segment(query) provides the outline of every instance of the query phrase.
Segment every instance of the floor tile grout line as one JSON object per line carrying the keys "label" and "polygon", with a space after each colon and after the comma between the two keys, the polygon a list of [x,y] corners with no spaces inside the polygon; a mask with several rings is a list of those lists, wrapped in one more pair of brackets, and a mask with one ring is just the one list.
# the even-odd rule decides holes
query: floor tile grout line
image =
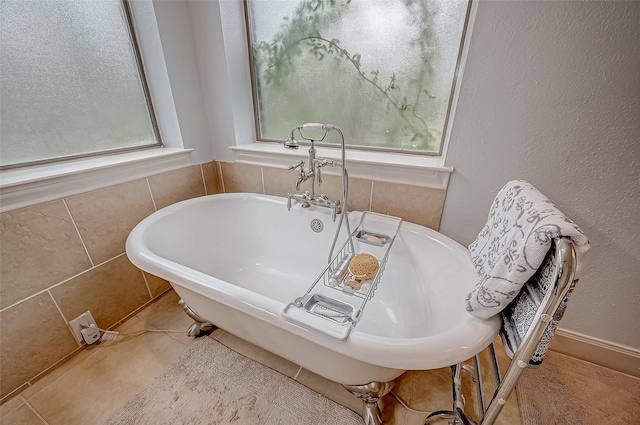
{"label": "floor tile grout line", "polygon": [[156,211],[158,210],[156,205],[152,190],[150,184],[150,183],[148,178],[145,178],[147,185],[151,198],[154,209],[154,211]]}
{"label": "floor tile grout line", "polygon": [[[95,352],[91,353],[85,358],[81,359],[78,364],[74,365],[53,380],[42,387],[28,398],[23,395],[24,391],[25,391],[33,386],[32,382],[28,381],[19,387],[12,397],[18,397],[22,400],[31,400],[51,385],[75,370],[80,364],[84,363],[98,353],[103,351],[102,350],[107,347],[96,347]],[[79,347],[70,354],[35,377],[44,377],[55,370],[59,366],[71,359],[83,351],[82,347]],[[181,342],[176,338],[173,339],[177,342]],[[157,328],[156,326],[150,326],[152,328]],[[186,343],[182,342],[182,344],[186,346]],[[164,335],[171,336],[171,334],[166,334]],[[37,379],[36,382],[40,380],[41,379]],[[150,304],[146,306],[149,307]]]}
{"label": "floor tile grout line", "polygon": [[[351,408],[336,399],[334,399],[328,395],[328,392],[316,390],[310,387],[306,387],[308,388],[315,392],[324,396],[341,405],[350,409],[352,409]],[[265,366],[270,368],[271,367],[265,365],[259,361],[248,356],[232,348],[229,348],[250,359],[264,365]],[[417,375],[412,375],[407,383],[409,383],[408,387],[413,387],[414,381],[415,380]],[[299,367],[298,371],[293,379],[299,382],[303,385],[307,386],[306,384],[302,384],[302,382],[298,381],[297,380],[303,368]],[[402,417],[407,419],[412,417],[410,413],[403,413]],[[66,374],[60,376],[63,376],[70,372],[79,366],[75,365],[74,368],[64,373]],[[220,336],[225,334],[226,332],[224,330],[220,329]],[[409,399],[413,397],[417,395],[412,392],[411,391]],[[42,422],[48,425],[48,424],[44,418],[40,418],[45,422]],[[152,325],[149,327],[156,328],[158,327]],[[51,383],[56,382],[54,381],[53,381],[46,386],[49,387]],[[34,410],[35,412],[35,410],[34,406],[29,406]],[[82,362],[83,363],[88,359],[83,359]],[[30,399],[31,400],[35,401],[32,396]],[[59,377],[55,379],[59,379],[62,377]],[[39,390],[37,394],[41,393],[40,392]],[[172,289],[168,289],[169,292]],[[39,398],[38,402],[41,400]],[[37,405],[40,403],[35,403]],[[283,372],[278,372],[281,373]]]}
{"label": "floor tile grout line", "polygon": [[45,425],[49,425],[49,424],[40,413],[36,410],[34,406],[32,406],[28,399],[21,395],[18,396],[23,400],[23,402]]}
{"label": "floor tile grout line", "polygon": [[66,201],[66,199],[62,199],[64,205],[68,213],[74,227],[77,233],[83,247],[85,251],[92,266],[95,266],[94,262],[90,254],[84,241],[74,218],[70,210]]}
{"label": "floor tile grout line", "polygon": [[190,345],[191,341],[186,342],[183,340],[182,340],[175,336],[176,335],[180,335],[182,334],[172,333],[159,333],[167,336],[177,342],[187,347]]}
{"label": "floor tile grout line", "polygon": [[[25,382],[17,388],[12,391],[1,398],[2,404],[0,404],[5,410],[0,410],[0,419],[4,418],[22,406],[22,403],[10,410],[6,410],[6,406],[9,401],[16,399],[21,399],[21,393],[30,387],[29,383]],[[20,389],[25,386],[26,384],[26,388]]]}
{"label": "floor tile grout line", "polygon": [[35,293],[8,306],[0,309],[0,313],[5,311],[22,303],[46,292],[71,280],[91,271],[126,254],[126,252],[124,252],[114,257],[96,265],[88,269],[78,273],[74,275]]}
{"label": "floor tile grout line", "polygon": [[[45,418],[40,415],[36,409],[28,400],[32,400],[43,391],[69,374],[77,370],[82,364],[86,364],[87,361],[92,361],[94,355],[103,351],[110,347],[106,347],[102,347],[97,350],[76,364],[71,367],[66,371],[62,374],[41,388],[35,393],[28,398],[21,394],[16,395],[22,400],[23,404],[28,404],[31,409],[43,422],[43,424],[50,425]],[[175,344],[180,345],[179,341],[173,340]],[[154,326],[150,325],[148,326],[153,329],[158,329]],[[168,336],[167,334],[162,333],[158,335],[163,335]],[[188,344],[181,344],[185,346]]]}
{"label": "floor tile grout line", "polygon": [[[31,400],[51,385],[57,381],[64,377],[70,373],[80,364],[90,359],[104,349],[104,347],[96,346],[94,349],[95,351],[87,356],[87,357],[79,361],[78,365],[71,366],[67,371],[63,373],[48,384],[43,386],[42,388],[30,396],[27,400]],[[85,350],[83,349],[76,351],[60,361],[73,361],[73,358],[80,353]],[[44,373],[43,378],[50,373],[51,373],[57,368],[53,368],[54,364],[47,373],[41,372]],[[29,382],[29,388],[33,387],[39,380],[34,383]],[[19,397],[26,398],[21,393]]]}
{"label": "floor tile grout line", "polygon": [[[296,364],[276,354],[266,350],[269,354],[291,363],[299,367],[294,377],[290,375],[283,370],[281,370],[272,365],[268,365],[268,360],[261,360],[255,357],[255,354],[251,354],[241,348],[237,345],[234,346],[233,337],[235,339],[256,347],[262,349],[262,348],[229,332],[225,331],[219,328],[221,332],[221,334],[215,337],[211,336],[215,341],[223,345],[229,349],[259,364],[286,376],[291,379],[296,380],[303,367]],[[220,338],[228,332],[233,341],[224,342]]]}
{"label": "floor tile grout line", "polygon": [[75,349],[70,353],[64,356],[64,357],[42,371],[25,383],[29,386],[20,393],[23,393],[32,387],[41,380],[68,361],[69,361],[75,356],[81,353],[85,348],[81,346]]}

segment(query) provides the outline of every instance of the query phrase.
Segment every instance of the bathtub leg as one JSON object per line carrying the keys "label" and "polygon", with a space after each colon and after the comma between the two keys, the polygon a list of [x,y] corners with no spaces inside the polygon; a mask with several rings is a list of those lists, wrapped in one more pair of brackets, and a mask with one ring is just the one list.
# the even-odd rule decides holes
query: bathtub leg
{"label": "bathtub leg", "polygon": [[199,316],[189,307],[182,298],[178,303],[182,308],[187,315],[194,320],[194,322],[187,331],[187,336],[194,337],[198,337],[211,334],[217,327],[214,324]]}
{"label": "bathtub leg", "polygon": [[363,385],[343,385],[347,390],[355,396],[361,399],[363,403],[363,409],[362,414],[365,425],[382,425],[382,416],[378,401],[385,395],[390,392],[393,387],[393,381],[389,382],[374,382],[376,381]]}

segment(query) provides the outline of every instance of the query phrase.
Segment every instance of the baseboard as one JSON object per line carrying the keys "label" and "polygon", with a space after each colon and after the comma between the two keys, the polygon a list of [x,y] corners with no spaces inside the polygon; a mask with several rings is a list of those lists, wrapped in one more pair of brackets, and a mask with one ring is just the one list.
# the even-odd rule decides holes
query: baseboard
{"label": "baseboard", "polygon": [[552,350],[615,370],[627,374],[640,378],[640,350],[634,349],[567,330],[558,329],[555,334],[550,346]]}

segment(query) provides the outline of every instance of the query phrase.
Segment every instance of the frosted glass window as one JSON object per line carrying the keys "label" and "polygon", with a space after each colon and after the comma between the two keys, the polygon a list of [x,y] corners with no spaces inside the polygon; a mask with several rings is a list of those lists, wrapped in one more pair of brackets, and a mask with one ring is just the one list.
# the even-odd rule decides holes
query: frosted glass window
{"label": "frosted glass window", "polygon": [[287,138],[292,126],[306,122],[332,123],[341,127],[348,144],[371,148],[382,148],[400,151],[436,154],[440,153],[469,1],[385,0],[249,0],[248,9],[258,127],[261,140],[281,140]]}
{"label": "frosted glass window", "polygon": [[96,154],[159,144],[142,80],[125,9],[121,0],[68,1],[64,0],[46,1],[1,0],[0,8],[0,165],[4,167]]}

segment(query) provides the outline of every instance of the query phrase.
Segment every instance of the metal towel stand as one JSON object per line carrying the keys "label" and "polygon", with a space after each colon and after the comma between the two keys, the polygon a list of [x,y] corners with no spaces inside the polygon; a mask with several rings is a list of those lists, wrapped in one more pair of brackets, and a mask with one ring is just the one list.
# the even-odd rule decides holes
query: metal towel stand
{"label": "metal towel stand", "polygon": [[[426,418],[425,425],[442,418],[453,419],[452,425],[493,425],[501,412],[508,398],[513,391],[522,372],[528,365],[549,324],[573,285],[576,266],[576,255],[574,247],[570,239],[566,238],[554,239],[556,253],[555,260],[554,283],[548,289],[537,310],[531,325],[516,350],[505,374],[501,376],[493,343],[489,346],[490,362],[489,367],[497,388],[488,406],[485,407],[484,394],[479,354],[473,358],[473,367],[464,362],[452,366],[453,400],[453,410],[442,410],[434,412]],[[464,399],[461,392],[462,388],[461,373],[465,371],[471,372],[475,382],[479,423],[468,417],[464,412]]]}

